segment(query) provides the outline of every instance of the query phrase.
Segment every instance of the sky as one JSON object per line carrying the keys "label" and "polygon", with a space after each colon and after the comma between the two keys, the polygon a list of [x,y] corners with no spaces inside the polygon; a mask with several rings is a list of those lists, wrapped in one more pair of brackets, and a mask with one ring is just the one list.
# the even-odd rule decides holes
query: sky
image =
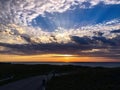
{"label": "sky", "polygon": [[119,62],[120,60],[120,0],[0,0],[0,62],[27,62],[31,61],[36,62]]}

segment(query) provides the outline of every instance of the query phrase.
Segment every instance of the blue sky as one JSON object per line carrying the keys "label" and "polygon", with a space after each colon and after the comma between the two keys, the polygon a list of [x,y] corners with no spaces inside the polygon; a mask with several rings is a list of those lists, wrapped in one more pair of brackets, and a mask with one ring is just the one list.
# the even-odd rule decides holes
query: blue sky
{"label": "blue sky", "polygon": [[47,13],[46,11],[45,16],[40,15],[34,19],[33,18],[32,24],[35,28],[37,26],[42,28],[42,29],[50,31],[54,31],[56,28],[61,27],[68,29],[72,28],[76,28],[88,25],[92,25],[102,23],[115,19],[120,19],[120,5],[112,5],[98,4],[98,5],[92,8],[88,8],[84,9],[83,8],[79,8],[79,6],[75,6],[74,5],[73,10],[68,10],[62,13],[57,13],[57,12],[50,14],[52,13]]}

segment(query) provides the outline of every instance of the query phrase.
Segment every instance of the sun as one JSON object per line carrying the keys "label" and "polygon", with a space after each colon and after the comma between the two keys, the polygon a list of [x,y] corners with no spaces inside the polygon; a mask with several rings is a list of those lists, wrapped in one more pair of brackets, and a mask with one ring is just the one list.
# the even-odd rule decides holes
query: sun
{"label": "sun", "polygon": [[57,56],[62,57],[63,61],[67,63],[70,62],[71,58],[72,56],[73,58],[73,55],[67,54],[60,54]]}
{"label": "sun", "polygon": [[74,55],[66,54],[60,54],[56,56],[65,57],[72,57]]}

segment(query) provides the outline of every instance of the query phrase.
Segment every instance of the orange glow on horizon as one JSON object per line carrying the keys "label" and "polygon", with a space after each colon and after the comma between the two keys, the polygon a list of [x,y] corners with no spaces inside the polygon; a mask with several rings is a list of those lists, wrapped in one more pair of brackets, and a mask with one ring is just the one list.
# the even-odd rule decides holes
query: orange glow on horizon
{"label": "orange glow on horizon", "polygon": [[102,57],[81,57],[78,55],[63,54],[45,54],[41,55],[28,55],[24,56],[16,55],[0,55],[0,62],[117,62],[120,60],[114,59],[113,59]]}

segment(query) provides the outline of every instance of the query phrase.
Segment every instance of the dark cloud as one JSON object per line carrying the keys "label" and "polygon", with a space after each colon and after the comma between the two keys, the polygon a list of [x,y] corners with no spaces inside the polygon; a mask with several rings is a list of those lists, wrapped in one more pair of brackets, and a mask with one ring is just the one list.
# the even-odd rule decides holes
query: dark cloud
{"label": "dark cloud", "polygon": [[91,38],[85,37],[72,36],[71,38],[72,40],[73,41],[79,44],[84,45],[89,44],[91,40],[89,39]]}
{"label": "dark cloud", "polygon": [[23,52],[25,54],[33,54],[48,53],[66,53],[64,52],[69,53],[67,52],[72,53],[77,53],[75,52],[70,52],[73,51],[77,51],[79,48],[79,50],[86,49],[85,47],[79,47],[79,45],[71,44],[59,44],[55,43],[45,44],[25,44],[21,45],[17,44],[12,44],[0,43],[0,46],[2,46],[10,48],[14,51]]}
{"label": "dark cloud", "polygon": [[111,47],[109,46],[97,46],[97,45],[95,46],[88,44],[85,45],[76,43],[60,44],[56,43],[44,44],[21,44],[23,45],[16,44],[12,44],[0,43],[0,46],[5,47],[10,49],[8,50],[6,50],[0,51],[1,54],[10,54],[25,55],[43,54],[56,54],[54,53],[58,54],[56,53],[61,54],[72,54],[77,55],[81,57],[83,56],[98,57],[106,57],[110,58],[119,59],[120,57],[119,52],[120,54],[120,46],[114,46],[116,47],[112,46]]}
{"label": "dark cloud", "polygon": [[96,46],[109,46],[107,47],[112,46],[119,46],[120,44],[120,38],[119,40],[120,36],[118,36],[114,38],[110,39],[111,38],[106,38],[101,36],[100,38],[100,36],[96,37],[98,36],[93,36],[92,38],[85,36],[86,37],[73,36],[71,37],[72,41],[73,41],[78,44],[83,45]]}
{"label": "dark cloud", "polygon": [[93,40],[104,45],[111,45],[109,46],[115,45],[115,42],[114,41],[110,39],[106,39],[105,37],[93,37]]}
{"label": "dark cloud", "polygon": [[25,34],[21,34],[20,36],[29,43],[31,43],[32,42],[29,35]]}
{"label": "dark cloud", "polygon": [[119,30],[114,30],[110,32],[112,33],[120,33],[120,28]]}

